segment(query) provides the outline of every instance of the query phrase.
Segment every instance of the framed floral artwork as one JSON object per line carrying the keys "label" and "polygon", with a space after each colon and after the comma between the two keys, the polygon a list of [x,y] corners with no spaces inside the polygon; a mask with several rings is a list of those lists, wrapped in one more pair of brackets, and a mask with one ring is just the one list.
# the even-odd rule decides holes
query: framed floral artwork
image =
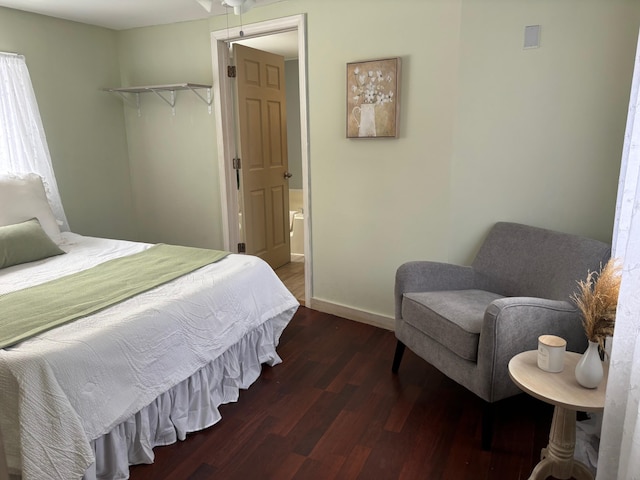
{"label": "framed floral artwork", "polygon": [[393,58],[347,63],[347,138],[367,138],[398,137],[399,103],[400,70],[401,64],[399,56]]}

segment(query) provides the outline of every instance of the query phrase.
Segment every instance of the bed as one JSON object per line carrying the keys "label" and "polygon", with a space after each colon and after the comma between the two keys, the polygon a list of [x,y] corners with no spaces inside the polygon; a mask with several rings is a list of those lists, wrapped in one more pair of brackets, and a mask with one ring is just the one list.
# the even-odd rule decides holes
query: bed
{"label": "bed", "polygon": [[[219,258],[162,283],[80,317],[23,337],[0,350],[0,432],[9,472],[26,480],[128,478],[129,464],[152,463],[154,447],[185,439],[187,433],[210,427],[221,419],[217,406],[237,400],[240,389],[248,388],[259,376],[262,364],[275,365],[280,362],[276,349],[280,335],[300,305],[265,262],[250,255],[222,254]],[[3,253],[0,245],[0,268],[8,256],[9,264],[0,269],[0,300],[13,295],[37,295],[31,303],[38,305],[41,286],[61,283],[117,262],[159,250],[159,245],[92,237],[58,231],[30,204],[27,212],[7,219],[7,208],[0,192],[0,243],[4,241],[2,230],[36,223],[60,252],[12,264],[11,254]],[[0,303],[0,323],[15,320],[12,310]],[[60,311],[57,301],[50,301],[56,312]],[[0,177],[0,191],[7,191]],[[57,296],[74,298],[70,293]]]}

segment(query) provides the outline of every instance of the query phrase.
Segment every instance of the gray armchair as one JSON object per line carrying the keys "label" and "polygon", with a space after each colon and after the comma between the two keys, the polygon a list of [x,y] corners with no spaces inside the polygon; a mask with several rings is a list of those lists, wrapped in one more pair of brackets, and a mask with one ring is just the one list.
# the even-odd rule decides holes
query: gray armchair
{"label": "gray armchair", "polygon": [[508,362],[515,355],[524,351],[537,349],[538,336],[544,334],[557,335],[567,340],[567,350],[583,352],[587,345],[579,312],[570,299],[577,286],[577,281],[585,279],[588,272],[599,270],[609,259],[611,246],[592,239],[514,223],[501,222],[493,225],[470,267],[422,260],[406,263],[397,269],[395,284],[395,307],[397,347],[391,371],[397,373],[406,346],[416,354],[485,401],[482,426],[482,447],[487,451],[492,444],[493,403],[521,392],[508,375]]}

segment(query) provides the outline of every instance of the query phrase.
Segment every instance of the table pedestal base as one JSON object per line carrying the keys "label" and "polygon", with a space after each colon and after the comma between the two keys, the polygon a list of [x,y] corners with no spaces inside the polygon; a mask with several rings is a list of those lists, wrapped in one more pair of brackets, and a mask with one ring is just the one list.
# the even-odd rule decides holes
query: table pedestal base
{"label": "table pedestal base", "polygon": [[578,480],[593,480],[594,478],[588,467],[574,458],[576,426],[576,412],[556,405],[554,411],[549,438],[549,445],[541,451],[541,461],[536,465],[528,480],[543,480],[552,475],[558,479],[569,479],[573,477]]}

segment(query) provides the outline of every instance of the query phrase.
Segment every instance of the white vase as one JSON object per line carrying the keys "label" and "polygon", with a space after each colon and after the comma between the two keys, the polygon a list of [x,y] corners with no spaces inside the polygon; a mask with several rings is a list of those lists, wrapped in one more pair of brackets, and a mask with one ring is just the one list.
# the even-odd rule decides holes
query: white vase
{"label": "white vase", "polygon": [[353,108],[352,113],[355,121],[358,126],[358,137],[376,137],[375,110],[375,104],[365,104]]}
{"label": "white vase", "polygon": [[598,349],[598,342],[589,341],[589,345],[576,366],[575,371],[576,379],[580,385],[586,388],[595,388],[599,385],[603,378],[604,374],[602,363]]}

